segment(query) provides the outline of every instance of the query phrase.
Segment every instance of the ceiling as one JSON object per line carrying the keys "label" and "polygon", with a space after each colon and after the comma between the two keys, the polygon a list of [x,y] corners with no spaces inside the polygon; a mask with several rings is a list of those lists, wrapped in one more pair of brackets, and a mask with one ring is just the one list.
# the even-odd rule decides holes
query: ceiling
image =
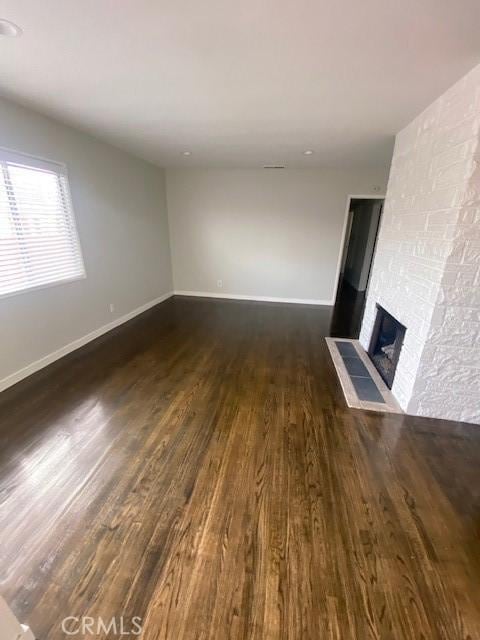
{"label": "ceiling", "polygon": [[[293,167],[382,166],[389,162],[394,134],[480,60],[480,1],[472,0],[155,0],[2,0],[0,17],[13,21],[25,31],[21,39],[0,38],[0,93],[83,129],[162,166],[257,167],[274,163]],[[316,152],[309,157],[302,155],[307,148]],[[191,150],[192,156],[182,156],[183,150]]]}

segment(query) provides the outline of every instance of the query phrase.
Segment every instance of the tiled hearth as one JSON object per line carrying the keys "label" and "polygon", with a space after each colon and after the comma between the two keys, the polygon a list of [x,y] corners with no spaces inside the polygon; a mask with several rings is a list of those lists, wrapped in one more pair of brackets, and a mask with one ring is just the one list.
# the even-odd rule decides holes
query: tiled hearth
{"label": "tiled hearth", "polygon": [[397,402],[370,360],[367,353],[363,349],[357,340],[352,340],[336,338],[325,338],[348,406],[354,408],[384,412],[403,413]]}

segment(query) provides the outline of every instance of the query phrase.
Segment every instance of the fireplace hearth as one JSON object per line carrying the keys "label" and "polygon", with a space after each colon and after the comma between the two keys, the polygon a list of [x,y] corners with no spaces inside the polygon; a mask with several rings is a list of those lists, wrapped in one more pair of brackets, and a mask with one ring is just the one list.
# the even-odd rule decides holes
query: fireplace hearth
{"label": "fireplace hearth", "polygon": [[378,303],[376,306],[377,310],[375,322],[368,352],[370,358],[388,387],[391,388],[393,383],[394,377],[405,335],[406,327],[399,322]]}

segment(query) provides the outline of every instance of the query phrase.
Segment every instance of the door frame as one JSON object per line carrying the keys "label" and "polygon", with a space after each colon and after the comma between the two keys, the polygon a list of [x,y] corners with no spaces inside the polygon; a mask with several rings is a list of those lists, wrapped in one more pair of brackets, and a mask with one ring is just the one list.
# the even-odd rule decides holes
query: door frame
{"label": "door frame", "polygon": [[[332,305],[335,305],[337,297],[340,280],[339,282],[340,277],[341,261],[345,247],[348,217],[350,209],[351,199],[378,200],[385,200],[386,194],[374,193],[376,194],[363,194],[359,195],[353,194],[348,194],[346,205],[342,230],[342,239],[337,261],[337,266],[336,271],[335,282],[332,300]],[[372,258],[372,264],[375,257],[376,247],[376,242]],[[380,229],[381,219],[380,219],[377,231],[377,238]],[[367,284],[367,291],[368,289],[368,282]]]}

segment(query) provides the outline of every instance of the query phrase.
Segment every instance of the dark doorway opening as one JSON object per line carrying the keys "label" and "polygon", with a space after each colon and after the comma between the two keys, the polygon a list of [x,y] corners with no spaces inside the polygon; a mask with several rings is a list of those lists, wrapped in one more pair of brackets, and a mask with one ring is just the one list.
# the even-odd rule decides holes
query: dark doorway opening
{"label": "dark doorway opening", "polygon": [[347,338],[358,338],[360,329],[376,243],[384,199],[380,198],[359,198],[351,197],[345,235],[336,300],[333,312],[330,332],[332,336]]}

